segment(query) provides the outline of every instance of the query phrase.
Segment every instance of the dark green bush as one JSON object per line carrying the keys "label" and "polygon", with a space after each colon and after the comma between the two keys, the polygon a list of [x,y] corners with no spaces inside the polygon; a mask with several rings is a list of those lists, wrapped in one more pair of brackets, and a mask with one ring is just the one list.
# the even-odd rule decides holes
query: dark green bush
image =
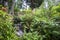
{"label": "dark green bush", "polygon": [[[35,39],[36,38],[31,35],[28,35],[26,34],[30,33],[34,35],[35,37],[34,33],[32,33],[37,31],[37,33],[36,33],[38,38],[36,39],[37,40],[59,40],[60,38],[60,5],[57,6],[54,6],[49,9],[39,8],[41,9],[36,9],[35,13],[33,14],[32,15],[32,11],[28,13],[25,12],[24,15],[20,16],[20,18],[23,24],[24,30],[27,32],[27,31],[28,29],[28,33],[25,34],[27,35],[24,35],[23,38],[25,40],[35,40]],[[38,37],[38,35],[43,35],[40,37]],[[24,36],[26,36],[28,38],[24,38]],[[43,39],[37,39],[40,38],[41,38]],[[27,36],[31,36],[30,37],[29,37]],[[30,38],[33,37],[32,39]],[[43,36],[44,37],[42,37],[42,36]]]}
{"label": "dark green bush", "polygon": [[43,36],[42,35],[38,35],[38,32],[31,32],[33,33],[30,32],[28,33],[24,33],[24,34],[21,39],[24,40],[42,40]]}

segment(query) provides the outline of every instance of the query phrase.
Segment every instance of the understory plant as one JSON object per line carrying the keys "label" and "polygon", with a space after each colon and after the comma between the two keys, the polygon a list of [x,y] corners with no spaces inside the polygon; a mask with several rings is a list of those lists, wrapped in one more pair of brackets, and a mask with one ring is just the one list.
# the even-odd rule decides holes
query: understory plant
{"label": "understory plant", "polygon": [[[32,13],[32,11],[31,12],[28,11],[28,13],[27,12],[24,13],[24,15],[20,16],[21,22],[22,22],[22,25],[24,27],[24,32],[26,32],[26,34],[22,37],[23,38],[23,40],[59,40],[60,39],[60,5],[57,5],[57,6],[53,6],[49,8],[50,9],[40,8],[40,9],[37,9],[35,10],[35,13]],[[32,33],[37,31],[37,33],[34,35],[34,33]],[[37,38],[35,39],[35,35]],[[34,36],[33,35],[34,35]],[[40,38],[40,39],[39,39]]]}
{"label": "understory plant", "polygon": [[11,25],[13,24],[12,19],[13,17],[5,12],[1,10],[0,11],[0,40],[19,40],[18,36],[15,34],[15,30],[13,26]]}

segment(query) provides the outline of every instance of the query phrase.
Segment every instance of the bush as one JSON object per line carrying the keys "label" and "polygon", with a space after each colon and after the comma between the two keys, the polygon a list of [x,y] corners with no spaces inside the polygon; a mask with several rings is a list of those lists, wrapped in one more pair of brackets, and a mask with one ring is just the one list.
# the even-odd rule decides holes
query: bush
{"label": "bush", "polygon": [[12,25],[12,16],[7,14],[7,13],[0,10],[0,40],[18,40],[18,38],[15,33],[14,31],[14,27]]}
{"label": "bush", "polygon": [[24,40],[41,40],[43,36],[37,34],[39,33],[35,32],[30,33],[32,32],[30,32],[28,33],[24,33],[24,34],[21,39]]}
{"label": "bush", "polygon": [[[30,31],[32,35],[33,34],[35,36],[33,32],[36,32],[37,31],[36,35],[37,34],[37,36],[36,37],[38,37],[36,40],[59,40],[60,39],[60,5],[51,7],[50,9],[44,9],[44,8],[41,8],[41,9],[36,9],[36,10],[34,14],[31,14],[32,13],[32,11],[28,13],[25,12],[25,14],[24,15],[20,16],[20,18],[22,23],[25,31],[28,32],[28,33],[26,33],[25,37],[28,37],[24,39],[24,36],[23,37],[24,40],[35,40],[34,38],[36,38],[32,36],[33,38],[31,39],[31,35],[28,35]],[[39,38],[38,35],[43,35],[40,38],[42,38],[42,39],[38,39]],[[29,38],[28,36],[30,36]],[[27,35],[28,35],[28,36]],[[43,37],[42,37],[43,36]]]}

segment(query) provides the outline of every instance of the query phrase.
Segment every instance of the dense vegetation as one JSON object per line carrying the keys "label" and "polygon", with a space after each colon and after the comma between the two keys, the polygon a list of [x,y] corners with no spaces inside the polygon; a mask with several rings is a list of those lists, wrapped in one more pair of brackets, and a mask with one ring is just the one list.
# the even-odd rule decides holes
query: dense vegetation
{"label": "dense vegetation", "polygon": [[14,18],[10,15],[9,15],[5,12],[1,10],[0,11],[0,40],[18,40],[18,35],[17,37],[14,31],[15,31],[15,30],[12,25],[13,23],[12,22],[12,18]]}
{"label": "dense vegetation", "polygon": [[[60,4],[52,5],[48,5],[50,6],[46,9],[47,8],[43,7],[43,4],[38,8],[36,8],[32,10],[33,9],[23,10],[21,11],[19,8],[15,7],[14,10],[14,15],[8,14],[9,13],[3,10],[7,10],[5,8],[1,8],[4,6],[0,5],[0,40],[60,40]],[[16,34],[16,30],[20,29],[18,28],[13,27],[16,26],[13,24],[17,23],[15,24],[19,23],[22,25],[19,27],[22,27],[23,33],[24,34],[20,36]],[[18,18],[17,22],[15,19],[14,21],[14,18]]]}
{"label": "dense vegetation", "polygon": [[23,24],[24,29],[25,27],[25,31],[28,30],[29,30],[29,32],[24,34],[23,39],[26,40],[59,40],[60,38],[60,10],[59,12],[60,8],[60,5],[56,6],[54,6],[47,10],[43,8],[44,9],[36,9],[35,13],[33,14],[32,12],[32,15],[30,10],[28,11],[22,11],[25,13],[22,17],[21,15],[20,18]]}

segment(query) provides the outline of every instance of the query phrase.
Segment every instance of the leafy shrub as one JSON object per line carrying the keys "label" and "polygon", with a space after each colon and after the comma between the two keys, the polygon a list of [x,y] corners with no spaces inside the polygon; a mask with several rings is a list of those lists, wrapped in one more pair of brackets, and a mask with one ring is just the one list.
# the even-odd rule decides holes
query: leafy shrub
{"label": "leafy shrub", "polygon": [[31,32],[33,33],[30,32],[28,33],[24,33],[24,34],[21,39],[24,40],[41,40],[42,38],[42,36],[40,34],[39,36],[37,32]]}
{"label": "leafy shrub", "polygon": [[[59,10],[60,10],[60,5],[51,7],[50,9],[44,9],[44,8],[41,8],[41,9],[36,9],[35,13],[34,14],[31,14],[32,13],[32,11],[31,12],[26,13],[24,15],[20,16],[21,21],[23,23],[24,30],[27,32],[28,31],[28,33],[26,33],[25,37],[27,37],[27,38],[25,38],[25,40],[35,40],[35,37],[33,37],[33,39],[31,39],[31,35],[28,35],[29,32],[31,32],[31,34],[33,34],[35,36],[33,32],[36,32],[37,31],[36,35],[37,34],[37,37],[38,37],[37,40],[59,40],[60,39],[60,11]],[[42,35],[40,38],[42,37],[42,39],[38,39],[39,37],[38,37],[38,33],[39,35]],[[23,39],[24,39],[24,36],[23,36]],[[29,38],[28,36],[30,36]],[[42,36],[44,36],[43,38]],[[27,35],[28,35],[28,36]]]}
{"label": "leafy shrub", "polygon": [[7,14],[7,13],[0,10],[0,40],[18,40],[18,38],[15,33],[14,31],[14,27],[12,25],[12,16]]}

